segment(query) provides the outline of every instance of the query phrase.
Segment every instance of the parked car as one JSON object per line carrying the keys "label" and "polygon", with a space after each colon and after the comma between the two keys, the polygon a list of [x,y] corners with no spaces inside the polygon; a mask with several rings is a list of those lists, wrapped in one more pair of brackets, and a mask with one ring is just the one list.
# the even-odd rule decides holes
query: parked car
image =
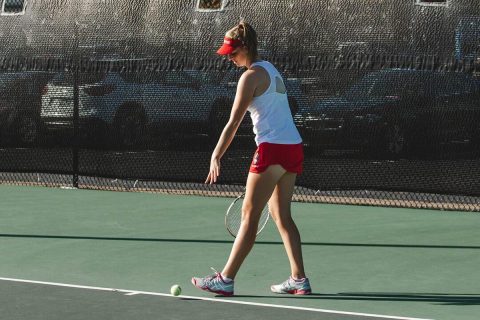
{"label": "parked car", "polygon": [[48,80],[53,77],[53,73],[40,71],[19,71],[15,72],[4,72],[0,73],[0,144],[6,146],[34,146],[42,132],[42,125],[40,119],[40,105],[42,93]]}
{"label": "parked car", "polygon": [[[226,72],[193,70],[171,70],[158,72],[142,71],[123,72],[113,71],[83,74],[78,78],[79,92],[79,136],[87,143],[96,143],[114,140],[117,144],[129,147],[143,146],[146,138],[176,140],[187,135],[206,135],[211,142],[216,142],[228,119],[235,95],[239,73],[235,71]],[[60,72],[48,83],[42,98],[41,118],[49,132],[65,129],[72,133],[74,104],[73,97],[73,73]],[[298,109],[299,101],[307,100],[300,91],[300,81],[290,78],[286,83],[291,108],[293,113]],[[246,116],[238,134],[254,136],[250,118]],[[114,62],[121,62],[117,58]]]}
{"label": "parked car", "polygon": [[387,69],[369,73],[350,87],[341,95],[320,100],[311,108],[304,108],[297,113],[296,122],[307,146],[319,150],[327,148],[340,148],[367,149],[395,156],[404,155],[418,146],[458,142],[467,143],[478,143],[480,135],[480,80],[464,73],[426,71],[395,69]]}
{"label": "parked car", "polygon": [[[226,93],[225,89],[208,81],[202,81],[200,71],[173,71],[151,72],[141,71],[127,72],[109,71],[101,73],[93,73],[81,76],[79,80],[79,134],[88,142],[98,142],[105,138],[107,142],[112,140],[123,146],[130,147],[141,147],[149,134],[157,134],[157,138],[168,139],[175,133],[198,133],[204,131],[211,116],[211,110]],[[73,93],[73,77],[71,73],[62,72],[56,75],[48,85],[42,98],[42,107],[41,116],[48,130],[53,131],[58,129],[73,128],[73,112],[74,108]]]}

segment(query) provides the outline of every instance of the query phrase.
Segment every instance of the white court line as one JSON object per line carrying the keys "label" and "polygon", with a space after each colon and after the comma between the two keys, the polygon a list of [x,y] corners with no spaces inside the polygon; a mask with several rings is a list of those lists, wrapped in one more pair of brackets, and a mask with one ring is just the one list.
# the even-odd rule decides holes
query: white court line
{"label": "white court line", "polygon": [[342,311],[323,309],[301,307],[281,305],[259,303],[235,300],[216,298],[211,298],[180,295],[175,297],[170,294],[142,291],[122,289],[77,285],[61,283],[38,281],[22,279],[8,278],[0,277],[0,280],[5,281],[47,285],[54,286],[74,288],[93,290],[116,292],[126,293],[124,295],[136,295],[140,294],[176,298],[183,298],[226,303],[247,305],[286,309],[326,313],[348,315],[391,319],[404,320],[431,320],[433,319],[428,319],[405,317],[394,316],[375,314],[361,313]]}

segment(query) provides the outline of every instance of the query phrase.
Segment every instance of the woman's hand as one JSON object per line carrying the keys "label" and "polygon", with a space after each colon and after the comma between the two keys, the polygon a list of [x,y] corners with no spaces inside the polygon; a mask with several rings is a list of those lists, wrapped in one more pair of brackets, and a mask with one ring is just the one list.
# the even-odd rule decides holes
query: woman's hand
{"label": "woman's hand", "polygon": [[212,157],[210,164],[210,170],[207,178],[205,182],[206,183],[212,184],[217,182],[217,177],[219,176],[220,172],[220,159],[216,157]]}

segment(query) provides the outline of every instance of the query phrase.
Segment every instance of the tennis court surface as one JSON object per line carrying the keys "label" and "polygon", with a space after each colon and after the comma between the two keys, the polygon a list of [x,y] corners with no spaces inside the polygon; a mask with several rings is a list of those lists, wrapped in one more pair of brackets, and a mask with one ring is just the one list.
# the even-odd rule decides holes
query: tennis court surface
{"label": "tennis court surface", "polygon": [[[288,261],[279,236],[271,222],[266,227],[236,279],[235,298],[223,298],[199,291],[190,284],[190,277],[210,274],[210,266],[221,270],[233,241],[223,226],[224,213],[232,199],[226,198],[84,190],[69,190],[39,187],[0,185],[0,246],[2,261],[0,265],[0,319],[240,319],[478,319],[480,308],[479,264],[480,260],[479,216],[475,213],[447,211],[298,203],[292,203],[293,213],[302,234],[305,263],[314,294],[304,297],[280,296],[269,293],[269,285],[285,280],[289,273]],[[169,287],[178,283],[183,290],[181,297],[169,296]]]}

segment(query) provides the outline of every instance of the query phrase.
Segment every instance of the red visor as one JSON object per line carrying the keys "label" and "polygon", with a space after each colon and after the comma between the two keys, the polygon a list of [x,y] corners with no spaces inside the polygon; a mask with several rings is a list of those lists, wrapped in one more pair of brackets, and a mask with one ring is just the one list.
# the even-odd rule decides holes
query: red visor
{"label": "red visor", "polygon": [[223,44],[217,51],[217,54],[222,55],[226,55],[231,54],[234,50],[243,45],[243,41],[239,39],[233,39],[225,36]]}

